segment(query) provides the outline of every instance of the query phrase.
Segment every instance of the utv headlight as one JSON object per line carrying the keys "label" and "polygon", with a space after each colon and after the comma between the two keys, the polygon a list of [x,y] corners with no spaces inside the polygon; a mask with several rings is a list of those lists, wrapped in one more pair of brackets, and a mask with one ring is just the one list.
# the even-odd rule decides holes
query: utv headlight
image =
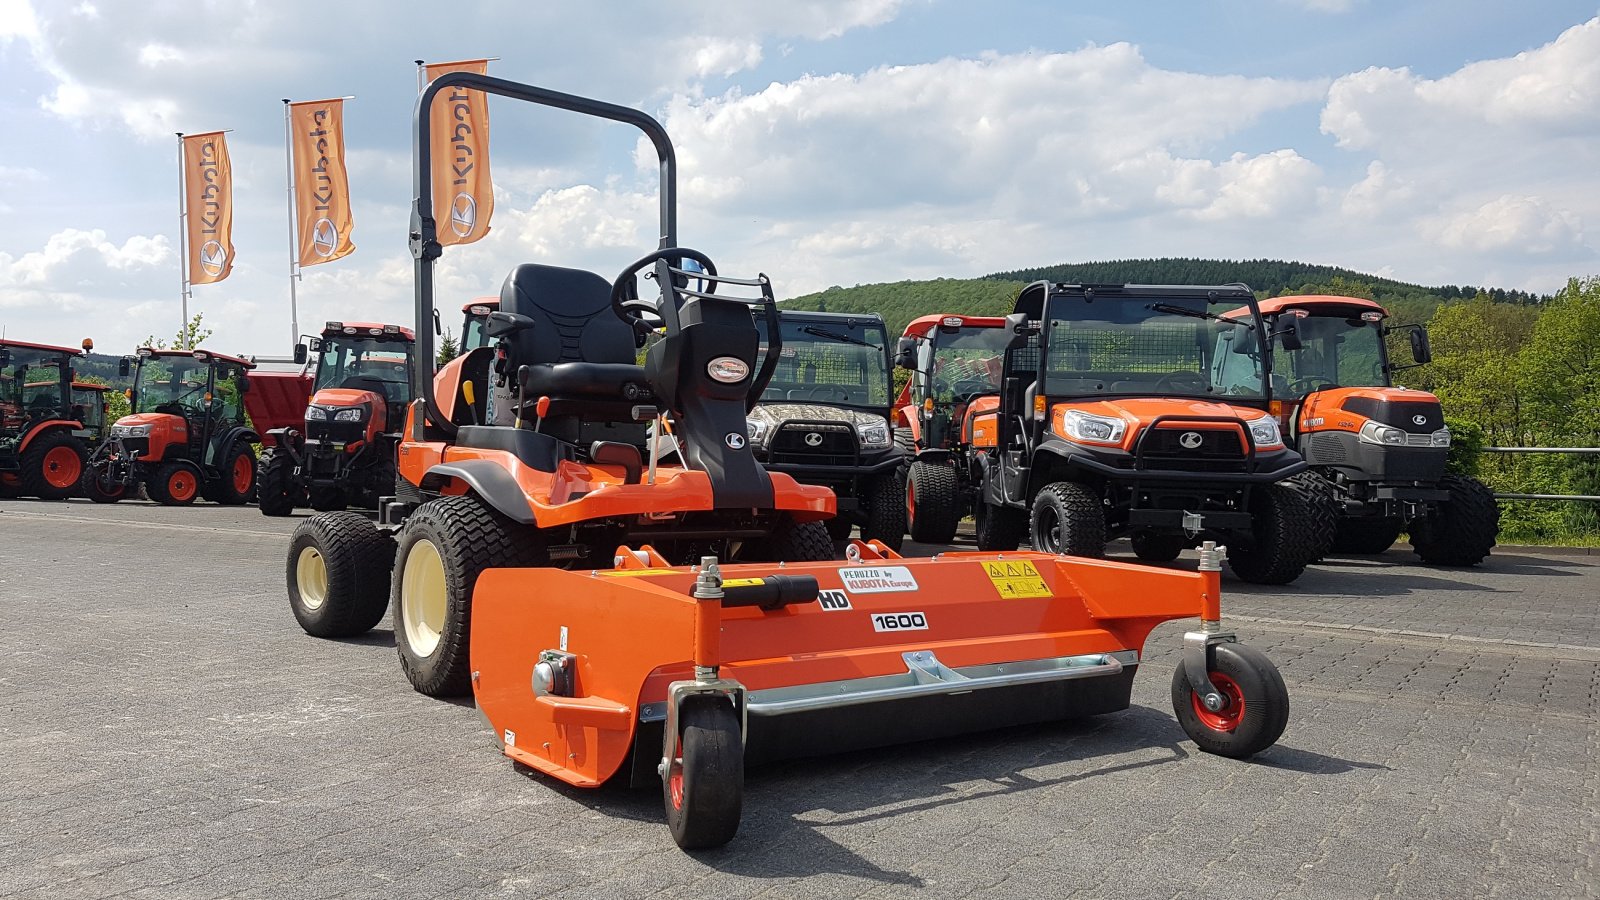
{"label": "utv headlight", "polygon": [[865,424],[857,424],[856,428],[860,442],[863,447],[887,447],[891,441],[889,429],[886,422],[874,422]]}
{"label": "utv headlight", "polygon": [[766,422],[758,419],[747,419],[747,423],[748,437],[751,444],[759,446],[763,444],[768,431],[768,426]]}
{"label": "utv headlight", "polygon": [[324,422],[329,419],[329,410],[316,406],[309,406],[306,411],[305,418],[308,422],[313,421]]}
{"label": "utv headlight", "polygon": [[1448,427],[1442,427],[1431,434],[1431,444],[1436,447],[1449,447],[1451,444],[1451,434]]}
{"label": "utv headlight", "polygon": [[1125,434],[1126,425],[1122,420],[1088,414],[1077,410],[1067,410],[1063,417],[1062,426],[1066,437],[1073,440],[1100,443],[1119,443]]}
{"label": "utv headlight", "polygon": [[365,409],[361,407],[351,407],[338,410],[333,416],[333,421],[340,422],[361,422],[365,417]]}
{"label": "utv headlight", "polygon": [[1248,423],[1252,441],[1257,448],[1266,448],[1282,446],[1283,442],[1280,430],[1276,419],[1269,415]]}
{"label": "utv headlight", "polygon": [[1404,446],[1406,442],[1406,433],[1402,430],[1373,421],[1369,421],[1360,429],[1359,440],[1366,443],[1389,446]]}

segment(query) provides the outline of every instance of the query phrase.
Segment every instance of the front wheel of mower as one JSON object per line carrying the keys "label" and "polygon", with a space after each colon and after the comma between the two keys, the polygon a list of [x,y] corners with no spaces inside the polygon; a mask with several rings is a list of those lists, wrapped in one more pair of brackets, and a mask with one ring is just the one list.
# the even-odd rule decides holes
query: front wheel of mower
{"label": "front wheel of mower", "polygon": [[1182,536],[1145,531],[1137,531],[1131,537],[1132,550],[1140,560],[1148,562],[1170,562],[1176,560],[1189,545],[1189,541]]}
{"label": "front wheel of mower", "polygon": [[249,444],[240,443],[232,446],[223,458],[219,477],[211,483],[206,498],[223,505],[241,505],[247,503],[255,493],[257,474],[257,461]]}
{"label": "front wheel of mower", "polygon": [[1174,674],[1171,687],[1171,697],[1175,714],[1184,731],[1202,751],[1237,759],[1245,759],[1271,746],[1283,733],[1289,717],[1289,696],[1281,674],[1265,655],[1249,647],[1235,643],[1221,643],[1212,648],[1209,675],[1212,683],[1228,701],[1223,710],[1209,711],[1190,685],[1184,663],[1180,662]]}
{"label": "front wheel of mower", "polygon": [[304,506],[306,502],[305,492],[297,482],[294,473],[294,461],[290,455],[275,448],[268,448],[259,460],[256,487],[258,507],[264,515],[276,517],[290,516],[296,506]]}
{"label": "front wheel of mower", "polygon": [[311,516],[300,523],[292,535],[286,573],[291,612],[306,633],[320,638],[343,638],[365,633],[381,621],[389,604],[389,583],[396,550],[395,540],[362,514],[338,512]]}
{"label": "front wheel of mower", "polygon": [[90,465],[85,471],[80,484],[81,493],[95,503],[109,504],[118,502],[129,494],[125,484],[101,477],[104,470]]}
{"label": "front wheel of mower", "polygon": [[1409,528],[1411,545],[1416,553],[1425,563],[1452,566],[1473,566],[1485,559],[1498,540],[1499,510],[1492,490],[1475,478],[1445,474],[1440,480],[1439,487],[1448,491],[1450,498],[1423,518],[1415,520]]}
{"label": "front wheel of mower", "polygon": [[193,504],[200,491],[201,477],[197,469],[192,464],[181,462],[168,462],[157,466],[145,486],[150,499],[162,505],[181,506]]}
{"label": "front wheel of mower", "polygon": [[905,527],[915,542],[946,545],[954,539],[959,524],[960,514],[957,499],[959,484],[954,466],[917,461],[913,461],[908,468],[905,486]]}
{"label": "front wheel of mower", "polygon": [[63,500],[73,496],[78,492],[87,454],[82,442],[63,429],[55,429],[35,437],[20,457],[20,491],[22,495],[32,495],[44,500]]}
{"label": "front wheel of mower", "polygon": [[406,521],[400,537],[392,581],[391,602],[395,640],[402,667],[414,690],[435,697],[461,696],[470,692],[469,648],[472,594],[478,577],[487,568],[526,568],[545,564],[546,558],[537,529],[519,524],[490,508],[473,495],[444,496],[420,505]]}
{"label": "front wheel of mower", "polygon": [[1106,522],[1100,496],[1086,486],[1072,482],[1055,482],[1044,487],[1033,503],[1030,534],[1034,549],[1044,552],[1090,558],[1103,558],[1106,539]]}
{"label": "front wheel of mower", "polygon": [[866,522],[861,529],[862,540],[877,540],[897,553],[902,547],[905,535],[907,518],[906,493],[902,490],[900,476],[895,470],[880,475],[862,485],[861,493],[866,510]]}
{"label": "front wheel of mower", "polygon": [[741,819],[744,775],[743,743],[737,718],[731,704],[721,697],[686,697],[681,713],[682,733],[663,780],[663,795],[667,824],[677,845],[684,850],[710,849],[724,845],[734,837]]}

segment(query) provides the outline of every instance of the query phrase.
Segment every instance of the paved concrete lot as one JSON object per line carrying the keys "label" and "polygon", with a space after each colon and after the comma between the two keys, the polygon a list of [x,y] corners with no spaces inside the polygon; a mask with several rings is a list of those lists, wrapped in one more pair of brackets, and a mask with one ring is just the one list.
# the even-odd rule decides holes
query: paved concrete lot
{"label": "paved concrete lot", "polygon": [[414,694],[401,677],[387,625],[356,642],[307,638],[290,618],[282,584],[286,535],[296,523],[242,509],[0,502],[0,896],[10,897],[767,897],[1600,897],[1600,558],[1505,552],[1473,571],[1422,568],[1402,549],[1373,560],[1331,559],[1286,589],[1258,589],[1225,577],[1225,615],[1284,671],[1294,709],[1283,741],[1250,764],[1199,754],[1172,718],[1167,692],[1183,622],[1166,624],[1151,637],[1129,711],[1089,720],[784,764],[751,772],[741,833],[725,850],[690,857],[676,849],[662,823],[658,792],[572,789],[518,769],[497,753],[475,709]]}

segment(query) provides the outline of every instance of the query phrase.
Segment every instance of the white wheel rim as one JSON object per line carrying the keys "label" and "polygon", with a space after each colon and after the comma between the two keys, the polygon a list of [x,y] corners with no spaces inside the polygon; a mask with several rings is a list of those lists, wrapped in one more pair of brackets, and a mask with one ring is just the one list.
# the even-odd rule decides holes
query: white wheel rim
{"label": "white wheel rim", "polygon": [[402,573],[401,592],[402,621],[409,647],[416,656],[424,658],[431,656],[438,647],[445,621],[448,604],[443,561],[436,546],[426,539],[419,539],[409,548]]}
{"label": "white wheel rim", "polygon": [[296,572],[296,582],[302,605],[313,611],[321,608],[327,600],[328,590],[328,579],[326,561],[318,549],[312,545],[302,549],[297,559]]}

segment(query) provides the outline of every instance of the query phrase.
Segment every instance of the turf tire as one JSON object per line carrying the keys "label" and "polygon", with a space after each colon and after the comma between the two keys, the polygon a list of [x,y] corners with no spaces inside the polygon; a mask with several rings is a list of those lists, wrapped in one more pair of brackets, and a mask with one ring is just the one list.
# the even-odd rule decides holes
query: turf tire
{"label": "turf tire", "polygon": [[258,461],[256,485],[257,503],[260,510],[265,516],[282,517],[291,515],[296,506],[306,506],[305,491],[297,482],[294,472],[294,461],[292,456],[273,447],[268,447]]}
{"label": "turf tire", "polygon": [[835,546],[822,521],[801,522],[785,517],[773,530],[764,544],[764,552],[760,555],[768,561],[797,562],[829,561],[835,559]]}
{"label": "turf tire", "polygon": [[1034,549],[1044,552],[1090,558],[1103,558],[1106,540],[1106,522],[1100,497],[1086,486],[1072,482],[1055,482],[1044,487],[1035,498],[1030,519],[1030,538]]}
{"label": "turf tire", "polygon": [[1499,509],[1491,489],[1475,478],[1456,475],[1441,476],[1439,487],[1449,492],[1449,498],[1427,516],[1415,520],[1409,525],[1410,541],[1415,552],[1425,563],[1450,566],[1473,566],[1487,557],[1497,541],[1499,522]]}
{"label": "turf tire", "polygon": [[[21,495],[37,497],[44,500],[64,500],[77,495],[88,454],[82,442],[64,429],[57,427],[36,436],[20,456],[19,486]],[[76,456],[77,471],[71,473],[71,484],[62,484],[63,468],[72,466],[69,454]]]}
{"label": "turf tire", "polygon": [[866,522],[861,529],[862,540],[878,540],[891,549],[898,552],[902,547],[905,535],[907,517],[906,496],[899,473],[891,470],[876,476],[860,485],[862,501],[866,512]]}
{"label": "turf tire", "polygon": [[1227,558],[1236,578],[1249,583],[1279,585],[1293,582],[1310,563],[1321,557],[1331,543],[1330,534],[1334,523],[1326,521],[1326,513],[1314,488],[1292,478],[1268,485],[1258,486],[1253,490],[1250,506],[1252,517],[1253,547],[1228,546]]}
{"label": "turf tire", "polygon": [[1209,664],[1214,683],[1226,695],[1236,694],[1242,698],[1242,708],[1231,705],[1219,715],[1205,713],[1189,683],[1185,663],[1179,662],[1171,684],[1171,698],[1175,714],[1182,728],[1202,751],[1236,759],[1245,759],[1271,746],[1283,733],[1289,717],[1289,697],[1282,676],[1266,656],[1250,647],[1235,643],[1221,643],[1211,648]]}
{"label": "turf tire", "polygon": [[960,519],[960,511],[958,501],[958,477],[954,466],[913,460],[908,469],[903,500],[907,530],[914,542],[934,544],[948,544],[955,538]]}
{"label": "turf tire", "polygon": [[742,813],[744,781],[743,743],[737,718],[730,703],[722,697],[692,696],[685,698],[681,712],[681,740],[663,783],[663,799],[668,827],[677,845],[686,851],[722,847],[736,835]]}
{"label": "turf tire", "polygon": [[286,574],[291,611],[299,625],[310,635],[323,638],[343,638],[363,634],[381,622],[389,604],[391,575],[396,551],[395,539],[360,513],[337,512],[314,515],[302,521],[292,534]]}

